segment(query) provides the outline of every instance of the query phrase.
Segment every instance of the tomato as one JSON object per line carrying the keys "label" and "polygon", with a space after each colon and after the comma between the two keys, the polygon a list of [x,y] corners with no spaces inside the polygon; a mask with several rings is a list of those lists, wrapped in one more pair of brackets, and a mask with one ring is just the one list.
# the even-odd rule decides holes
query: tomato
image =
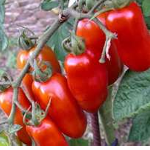
{"label": "tomato", "polygon": [[[88,19],[84,19],[80,21],[79,22],[77,28],[76,34],[81,37],[84,38],[86,47],[86,53],[87,53],[94,57],[94,59],[95,59],[99,60],[101,56],[104,45],[106,38],[105,34],[103,32],[100,28],[95,22]],[[114,83],[117,80],[121,73],[123,68],[123,65],[121,61],[120,60],[115,44],[112,41],[111,45],[112,44],[109,51],[110,59],[106,58],[105,66],[106,65],[108,72],[108,83],[109,85]],[[97,17],[105,26],[105,18],[103,15],[101,15]]]}
{"label": "tomato", "polygon": [[51,103],[49,111],[49,115],[53,120],[62,132],[67,135],[73,138],[78,138],[82,136],[86,128],[87,123],[86,121],[86,117],[84,113],[79,106],[71,93],[68,87],[66,78],[62,75],[58,73],[56,73],[52,75],[48,81],[41,83],[34,81],[32,86],[33,92],[36,97],[38,97],[39,103],[43,109],[45,109],[50,99],[51,99]]}
{"label": "tomato", "polygon": [[81,107],[83,109],[89,112],[96,112],[106,99],[107,95],[107,85],[108,79],[106,67],[102,64],[101,64],[96,60],[90,57],[90,55],[84,53],[76,56],[72,54],[66,56],[64,65],[67,77],[68,84],[71,91],[75,98],[77,99],[78,103]]}
{"label": "tomato", "polygon": [[35,101],[36,99],[33,94],[32,89],[32,85],[33,81],[32,74],[31,76],[28,72],[24,77],[22,81],[22,83],[26,91],[29,95],[31,99]]}
{"label": "tomato", "polygon": [[49,118],[45,118],[38,126],[26,126],[26,129],[29,135],[34,139],[35,143],[39,146],[66,146],[68,145],[64,137],[61,133],[57,127]]}
{"label": "tomato", "polygon": [[123,8],[114,10],[106,13],[106,25],[109,30],[113,32],[117,33],[118,37],[117,39],[114,39],[119,55],[123,63],[130,69],[134,71],[143,71],[147,70],[150,66],[150,49],[149,51],[150,43],[150,38],[149,33],[144,20],[141,9],[140,8],[134,1],[127,6]]}
{"label": "tomato", "polygon": [[[42,61],[46,61],[50,63],[52,68],[52,70],[54,73],[57,72],[61,72],[61,69],[58,61],[56,57],[54,52],[51,49],[51,48],[46,45],[45,45],[42,50],[39,54],[37,58],[37,60]],[[34,47],[28,51],[26,50],[20,50],[17,56],[17,68],[19,69],[23,69],[27,61],[34,51],[36,47],[36,46]],[[33,96],[32,89],[32,84],[33,80],[31,75],[30,74],[26,74],[25,77],[24,77],[22,82],[26,90],[30,96],[34,101],[36,101],[36,97]]]}
{"label": "tomato", "polygon": [[[26,131],[26,128],[23,122],[23,115],[19,109],[20,108],[16,108],[16,111],[14,120],[14,124],[18,124],[22,126],[22,130],[21,128],[17,133],[19,139],[24,143],[28,145],[31,145],[31,140]],[[11,88],[9,88],[4,91],[5,92],[0,93],[0,106],[3,111],[7,114],[8,117],[11,111],[12,103],[13,93],[13,89]],[[23,89],[19,89],[19,91],[18,100],[24,109],[28,109],[30,107],[30,103],[28,101],[25,95],[22,90]]]}
{"label": "tomato", "polygon": [[[50,63],[52,68],[52,71],[55,72],[61,72],[61,69],[58,61],[55,55],[55,54],[51,48],[46,45],[45,45],[37,57],[37,60],[40,61],[46,61]],[[36,46],[34,47],[28,51],[29,50],[20,50],[17,56],[17,68],[19,69],[23,69],[27,61],[34,51],[36,47]]]}

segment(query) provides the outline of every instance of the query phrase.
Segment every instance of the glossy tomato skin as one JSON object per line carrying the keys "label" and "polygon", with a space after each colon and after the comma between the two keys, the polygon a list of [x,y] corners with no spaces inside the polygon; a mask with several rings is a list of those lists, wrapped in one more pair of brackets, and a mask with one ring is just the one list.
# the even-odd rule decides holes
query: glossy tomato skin
{"label": "glossy tomato skin", "polygon": [[[46,45],[45,45],[37,57],[37,60],[40,61],[46,61],[50,63],[52,68],[52,71],[55,72],[61,72],[61,69],[58,61],[55,54],[51,48]],[[20,50],[17,56],[17,68],[19,69],[23,69],[27,61],[34,51],[36,47],[36,46],[34,47],[28,51],[26,50]]]}
{"label": "glossy tomato skin", "polygon": [[[17,107],[16,110],[14,122],[14,124],[18,124],[22,126],[22,130],[21,128],[17,133],[19,139],[24,143],[28,145],[31,145],[31,140],[29,136],[26,131],[26,128],[23,122],[23,116],[21,112]],[[12,103],[13,93],[13,89],[11,88],[9,88],[4,91],[5,92],[0,93],[0,106],[1,108],[8,117],[11,111]],[[24,109],[28,109],[30,107],[30,103],[28,101],[25,95],[22,90],[23,89],[19,89],[19,91],[18,100]]]}
{"label": "glossy tomato skin", "polygon": [[[96,59],[99,60],[101,56],[104,45],[106,38],[105,34],[103,32],[100,28],[95,22],[88,19],[84,19],[80,21],[79,22],[77,28],[76,34],[79,36],[84,38],[86,46],[86,53],[90,54],[90,55],[95,58],[92,59]],[[107,57],[106,60],[105,65],[106,65],[108,72],[108,84],[110,85],[114,83],[118,78],[122,72],[123,66],[123,65],[119,57],[115,44],[112,42],[109,50],[110,60]],[[103,14],[98,16],[98,18],[105,26],[105,15]]]}
{"label": "glossy tomato skin", "polygon": [[30,98],[34,101],[36,101],[36,99],[33,94],[32,89],[33,78],[31,74],[27,73],[24,77],[22,81],[23,87],[24,85],[25,91],[29,94]]}
{"label": "glossy tomato skin", "polygon": [[92,113],[97,111],[106,99],[107,95],[107,88],[108,80],[106,67],[98,62],[98,61],[90,57],[88,54],[84,53],[83,54],[76,56],[72,54],[66,56],[64,65],[67,77],[68,84],[71,91],[74,96],[77,100],[82,109],[86,110],[84,111],[92,112]]}
{"label": "glossy tomato skin", "polygon": [[66,78],[62,75],[58,73],[56,73],[52,75],[48,81],[41,83],[34,81],[32,87],[32,88],[34,95],[38,97],[38,101],[43,109],[45,109],[47,105],[49,100],[51,99],[51,103],[49,111],[49,115],[53,120],[62,132],[67,135],[73,138],[78,138],[82,136],[85,131],[87,123],[85,114],[84,113],[79,106],[71,93],[68,87]]}
{"label": "glossy tomato skin", "polygon": [[140,8],[134,1],[127,6],[123,8],[111,11],[107,13],[106,14],[106,24],[107,28],[118,35],[118,39],[115,39],[114,41],[117,47],[118,52],[121,59],[124,64],[130,69],[134,71],[143,71],[147,70],[150,66],[150,49],[149,51],[150,43],[150,37]]}
{"label": "glossy tomato skin", "polygon": [[37,126],[26,126],[26,129],[28,133],[33,139],[37,145],[38,146],[68,146],[68,144],[64,137],[57,127],[51,120],[50,118],[46,118]]}

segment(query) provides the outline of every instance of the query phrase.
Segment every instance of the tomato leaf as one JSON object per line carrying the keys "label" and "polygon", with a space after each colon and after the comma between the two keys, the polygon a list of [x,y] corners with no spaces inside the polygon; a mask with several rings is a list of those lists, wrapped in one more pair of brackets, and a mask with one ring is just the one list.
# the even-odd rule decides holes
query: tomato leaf
{"label": "tomato leaf", "polygon": [[46,11],[48,11],[52,9],[57,7],[59,4],[59,2],[57,1],[48,0],[44,0],[41,4],[41,8]]}
{"label": "tomato leaf", "polygon": [[128,139],[129,141],[138,142],[145,142],[145,140],[149,140],[150,136],[150,110],[148,110],[144,111],[143,113],[141,113],[134,118],[133,121],[133,125],[132,125]]}
{"label": "tomato leaf", "polygon": [[1,132],[0,135],[0,146],[10,146],[9,138],[8,137],[5,133],[6,132]]}
{"label": "tomato leaf", "polygon": [[5,33],[4,32],[3,26],[5,15],[5,10],[4,3],[5,5],[5,0],[1,0],[0,3],[0,51],[4,51],[7,47],[8,43],[8,40]]}
{"label": "tomato leaf", "polygon": [[73,139],[69,140],[69,145],[72,146],[88,146],[89,144],[88,145],[89,141],[88,140],[80,139]]}
{"label": "tomato leaf", "polygon": [[69,37],[69,33],[68,30],[72,27],[73,21],[74,20],[69,20],[69,21],[63,24],[53,35],[50,39],[47,44],[54,49],[54,51],[56,54],[58,59],[62,61],[63,61],[66,55],[67,54],[62,46],[62,42],[68,35]]}
{"label": "tomato leaf", "polygon": [[0,25],[0,51],[3,51],[7,48],[8,44],[8,40],[6,34],[4,32],[2,27]]}
{"label": "tomato leaf", "polygon": [[116,95],[113,105],[113,111],[114,119],[118,121],[119,120],[124,119],[124,118],[133,116],[139,113],[148,108],[150,108],[150,97],[149,99],[150,91],[150,68],[149,70],[141,73],[137,72],[130,71],[128,70],[125,74],[122,80]]}
{"label": "tomato leaf", "polygon": [[5,14],[5,10],[4,5],[0,5],[0,17],[1,15],[0,19],[0,23],[3,23],[4,21]]}
{"label": "tomato leaf", "polygon": [[143,12],[146,17],[150,16],[150,1],[148,0],[144,0],[142,4],[142,6]]}
{"label": "tomato leaf", "polygon": [[0,5],[4,5],[6,0],[0,0]]}

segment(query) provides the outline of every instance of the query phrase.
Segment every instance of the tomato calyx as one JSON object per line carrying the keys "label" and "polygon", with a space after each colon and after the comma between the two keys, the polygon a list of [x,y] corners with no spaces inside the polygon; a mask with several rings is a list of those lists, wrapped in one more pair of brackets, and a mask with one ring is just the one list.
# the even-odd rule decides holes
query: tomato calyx
{"label": "tomato calyx", "polygon": [[37,126],[41,123],[43,119],[45,119],[48,113],[51,103],[51,97],[44,112],[43,110],[42,110],[39,104],[35,103],[37,102],[32,102],[32,110],[30,114],[29,112],[31,108],[30,106],[27,111],[25,113],[23,117],[23,121],[25,125],[33,126]]}
{"label": "tomato calyx", "polygon": [[28,34],[32,35],[30,34],[34,35],[34,33],[30,30],[27,28],[25,28],[21,33],[18,40],[19,47],[23,49],[24,50],[29,50],[33,47],[35,46],[36,42],[36,37],[33,38],[28,36],[26,35]]}
{"label": "tomato calyx", "polygon": [[2,84],[0,86],[0,92],[2,92],[9,88],[12,84],[13,79],[12,78],[8,73],[5,72],[4,71],[0,77],[0,81]]}
{"label": "tomato calyx", "polygon": [[52,73],[52,68],[50,63],[46,61],[37,61],[35,58],[34,61],[32,65],[32,66],[34,69],[34,71],[32,73],[33,78],[37,81],[40,82],[44,82],[48,80],[51,76],[53,72]]}
{"label": "tomato calyx", "polygon": [[71,36],[67,37],[63,42],[62,45],[66,51],[66,52],[76,54],[74,55],[79,55],[83,53],[84,53],[85,49],[85,44],[84,39],[76,35],[72,32],[71,31]]}

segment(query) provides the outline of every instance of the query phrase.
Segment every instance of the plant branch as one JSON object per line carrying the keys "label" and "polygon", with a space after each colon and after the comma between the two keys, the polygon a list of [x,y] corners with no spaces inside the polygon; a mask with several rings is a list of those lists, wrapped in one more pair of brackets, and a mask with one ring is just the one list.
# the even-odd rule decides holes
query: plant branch
{"label": "plant branch", "polygon": [[10,114],[8,118],[8,122],[9,124],[13,124],[14,123],[14,119],[16,110],[16,101],[18,101],[18,87],[15,87],[13,90],[13,94],[12,107]]}
{"label": "plant branch", "polygon": [[91,119],[91,123],[93,135],[93,145],[96,146],[101,146],[101,141],[100,130],[99,125],[98,112],[96,113],[90,114]]}

